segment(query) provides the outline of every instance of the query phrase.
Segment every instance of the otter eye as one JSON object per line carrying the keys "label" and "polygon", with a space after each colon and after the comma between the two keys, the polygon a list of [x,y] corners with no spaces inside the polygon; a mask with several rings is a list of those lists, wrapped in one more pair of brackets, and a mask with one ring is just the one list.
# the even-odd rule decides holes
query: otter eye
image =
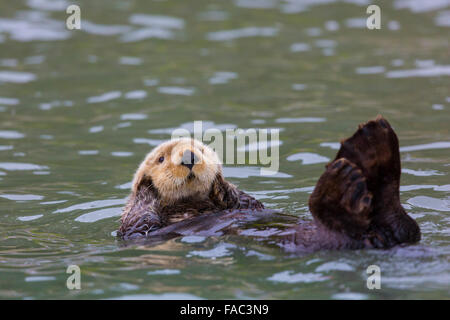
{"label": "otter eye", "polygon": [[158,161],[160,162],[158,163],[162,163],[164,161],[164,157],[162,157],[164,156],[160,157]]}

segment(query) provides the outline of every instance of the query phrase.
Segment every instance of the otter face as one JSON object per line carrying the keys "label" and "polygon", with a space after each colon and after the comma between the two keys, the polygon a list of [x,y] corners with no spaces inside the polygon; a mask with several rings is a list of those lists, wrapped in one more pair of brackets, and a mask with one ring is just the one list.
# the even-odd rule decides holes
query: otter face
{"label": "otter face", "polygon": [[177,200],[191,196],[203,197],[207,196],[214,180],[221,171],[221,166],[217,154],[211,149],[199,141],[189,138],[182,138],[165,142],[157,147],[147,155],[145,159],[141,164],[136,173],[133,182],[132,190],[135,194],[142,184],[151,181],[153,188],[155,188],[159,196],[164,203],[172,203]]}

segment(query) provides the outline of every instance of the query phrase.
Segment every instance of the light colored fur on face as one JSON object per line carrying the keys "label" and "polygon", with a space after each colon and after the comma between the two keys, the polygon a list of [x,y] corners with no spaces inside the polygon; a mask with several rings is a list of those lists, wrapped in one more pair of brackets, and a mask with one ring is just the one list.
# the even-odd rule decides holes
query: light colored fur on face
{"label": "light colored fur on face", "polygon": [[[221,164],[217,155],[213,150],[199,141],[189,138],[181,138],[168,141],[161,144],[151,151],[140,165],[135,174],[132,185],[132,194],[136,193],[141,182],[146,178],[151,178],[153,185],[157,190],[163,203],[169,204],[186,197],[193,196],[201,198],[207,197],[212,184],[218,173],[222,172]],[[192,172],[196,177],[192,179],[187,179],[191,172],[187,167],[181,164],[183,155],[186,150],[192,151],[199,160],[192,168]],[[164,156],[164,161],[160,163],[159,159]]]}

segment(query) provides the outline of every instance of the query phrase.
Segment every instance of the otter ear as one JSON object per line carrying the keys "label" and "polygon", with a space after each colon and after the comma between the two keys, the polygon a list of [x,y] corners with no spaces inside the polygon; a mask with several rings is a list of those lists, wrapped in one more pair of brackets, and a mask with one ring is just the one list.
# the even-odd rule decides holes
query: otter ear
{"label": "otter ear", "polygon": [[132,193],[136,194],[143,188],[145,188],[149,190],[154,190],[154,186],[151,178],[147,176],[143,175],[139,175],[141,176],[136,176],[132,183]]}
{"label": "otter ear", "polygon": [[132,189],[131,187],[132,194],[138,194],[138,192],[144,188],[145,188],[147,192],[150,191],[152,192],[156,190],[153,184],[153,182],[150,176],[146,175],[145,171],[146,171],[145,165],[141,165],[135,174],[132,183]]}

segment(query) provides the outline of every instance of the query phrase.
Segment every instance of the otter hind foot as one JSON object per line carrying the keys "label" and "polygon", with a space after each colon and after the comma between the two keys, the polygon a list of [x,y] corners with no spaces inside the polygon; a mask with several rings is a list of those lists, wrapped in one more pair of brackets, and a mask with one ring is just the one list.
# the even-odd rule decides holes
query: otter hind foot
{"label": "otter hind foot", "polygon": [[314,218],[326,227],[334,231],[341,232],[351,235],[357,236],[363,234],[367,229],[370,223],[369,215],[372,209],[372,196],[367,187],[366,180],[360,168],[347,159],[340,158],[327,165],[327,168],[320,178],[309,200],[309,206]]}
{"label": "otter hind foot", "polygon": [[336,159],[341,158],[346,158],[358,166],[363,172],[368,181],[369,189],[377,188],[381,184],[393,183],[398,185],[400,177],[400,165],[399,146],[398,139],[394,131],[386,119],[379,115],[376,119],[367,122],[358,126],[358,130],[349,138],[342,141],[340,150],[337,154]]}

